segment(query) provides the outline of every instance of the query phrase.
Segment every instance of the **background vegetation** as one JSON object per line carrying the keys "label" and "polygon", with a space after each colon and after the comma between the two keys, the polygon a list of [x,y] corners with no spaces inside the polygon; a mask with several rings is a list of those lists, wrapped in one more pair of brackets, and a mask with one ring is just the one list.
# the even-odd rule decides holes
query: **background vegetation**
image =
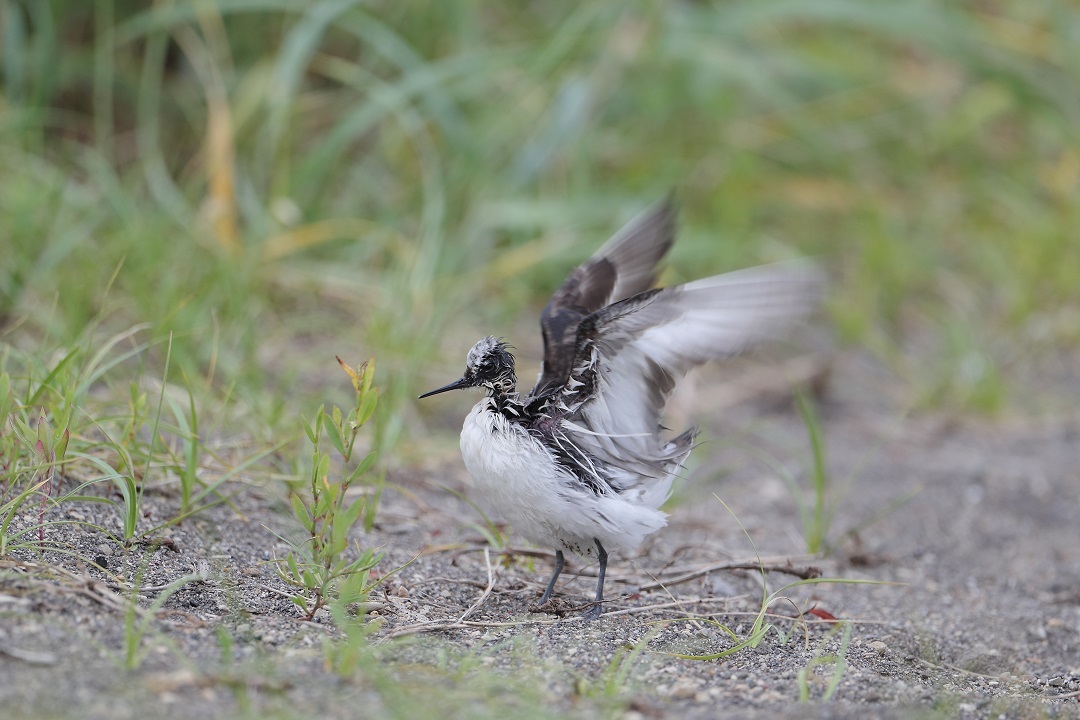
{"label": "background vegetation", "polygon": [[531,315],[568,268],[632,213],[675,186],[684,206],[671,280],[795,254],[823,254],[838,276],[831,314],[842,341],[872,349],[927,404],[999,412],[1008,402],[1011,370],[1080,335],[1075,299],[1080,264],[1077,218],[1080,14],[1065,0],[894,3],[851,0],[740,2],[360,2],[353,0],[3,1],[2,30],[0,304],[5,351],[42,362],[50,353],[134,327],[160,369],[163,341],[172,333],[172,376],[232,393],[270,433],[328,383],[340,384],[332,355],[379,356],[389,439],[417,428],[410,398],[445,375],[473,338]]}

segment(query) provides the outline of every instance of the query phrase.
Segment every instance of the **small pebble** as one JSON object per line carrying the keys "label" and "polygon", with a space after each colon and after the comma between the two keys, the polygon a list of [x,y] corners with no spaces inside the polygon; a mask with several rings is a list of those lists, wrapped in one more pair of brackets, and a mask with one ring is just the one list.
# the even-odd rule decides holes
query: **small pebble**
{"label": "small pebble", "polygon": [[671,690],[670,696],[675,699],[687,699],[694,698],[698,691],[697,684],[692,681],[683,679],[677,682]]}

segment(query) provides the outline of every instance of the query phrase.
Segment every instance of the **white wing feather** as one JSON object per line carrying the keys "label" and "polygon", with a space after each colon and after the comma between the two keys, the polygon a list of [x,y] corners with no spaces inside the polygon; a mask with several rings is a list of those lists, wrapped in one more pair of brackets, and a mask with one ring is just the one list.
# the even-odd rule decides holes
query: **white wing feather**
{"label": "white wing feather", "polygon": [[689,452],[692,435],[680,444],[660,439],[660,416],[676,383],[691,368],[713,359],[733,355],[760,341],[771,338],[817,308],[824,284],[821,272],[811,263],[795,262],[743,270],[709,278],[630,299],[599,312],[593,340],[598,356],[595,396],[570,417],[564,427],[575,443],[612,467],[624,469],[626,484],[637,487],[656,507],[666,499],[673,474]]}

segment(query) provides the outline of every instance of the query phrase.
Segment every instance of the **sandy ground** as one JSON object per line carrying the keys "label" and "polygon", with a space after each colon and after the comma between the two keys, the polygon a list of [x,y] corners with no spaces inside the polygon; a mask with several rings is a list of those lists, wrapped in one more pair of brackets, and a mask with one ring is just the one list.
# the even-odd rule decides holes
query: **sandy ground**
{"label": "sandy ground", "polygon": [[[50,538],[141,587],[141,612],[127,611],[110,576],[69,554],[14,553],[0,561],[0,705],[3,717],[325,717],[480,716],[492,714],[641,717],[961,717],[1080,717],[1080,414],[1066,412],[1038,420],[960,421],[897,412],[874,369],[849,363],[840,386],[835,377],[822,408],[833,485],[832,554],[808,558],[792,491],[749,446],[753,445],[797,473],[810,467],[806,431],[789,399],[759,396],[731,407],[699,388],[739,388],[739,370],[707,372],[673,409],[673,428],[689,417],[702,423],[706,440],[672,502],[670,526],[653,537],[637,558],[612,558],[606,614],[594,623],[529,612],[551,569],[551,552],[524,547],[510,535],[509,551],[486,549],[477,512],[438,486],[467,490],[462,466],[447,440],[427,466],[394,472],[373,533],[359,542],[383,547],[388,578],[372,595],[375,651],[353,678],[342,679],[325,669],[323,646],[335,635],[326,617],[303,623],[268,561],[286,551],[276,534],[294,532],[278,488],[253,488],[238,495],[235,509],[217,506],[159,534],[166,544],[125,547],[80,523],[49,528]],[[714,492],[737,514],[766,566],[769,593],[798,578],[783,569],[816,569],[826,578],[877,581],[882,584],[820,584],[791,588],[772,606],[774,627],[757,646],[714,661],[677,657],[720,653],[748,634],[763,596],[761,572],[722,566],[757,562],[750,541]],[[584,602],[592,592],[596,568],[573,562],[558,589],[568,606]],[[120,528],[111,506],[86,503],[61,506],[52,518]],[[147,524],[171,516],[176,499],[157,493],[146,496]],[[189,574],[197,576],[152,613],[163,586]],[[458,423],[474,398],[459,397],[442,407]],[[138,635],[135,669],[126,669],[127,641]],[[13,528],[35,522],[29,514],[15,518]]]}

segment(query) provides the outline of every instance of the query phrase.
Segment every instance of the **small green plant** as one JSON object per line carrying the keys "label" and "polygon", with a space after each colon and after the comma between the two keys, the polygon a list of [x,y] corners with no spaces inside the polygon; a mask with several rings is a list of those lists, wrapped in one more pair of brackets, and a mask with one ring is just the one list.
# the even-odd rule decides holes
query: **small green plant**
{"label": "small green plant", "polygon": [[[769,620],[772,606],[779,602],[785,602],[797,606],[785,593],[799,586],[822,584],[889,584],[880,581],[843,578],[811,578],[790,582],[771,593],[763,586],[763,597],[748,633],[742,636],[734,630],[720,622],[706,619],[698,621],[713,625],[730,637],[736,643],[730,647],[716,653],[700,655],[673,653],[676,657],[695,660],[718,660],[735,654],[747,648],[756,648],[772,630],[781,638],[782,644],[786,644],[791,636]],[[805,622],[801,611],[794,619]]]}
{"label": "small green plant", "polygon": [[327,668],[342,678],[349,678],[355,675],[362,664],[371,659],[371,646],[367,641],[369,635],[380,627],[378,623],[363,622],[350,611],[347,603],[340,598],[329,604],[329,611],[336,627],[340,629],[345,636],[340,639],[326,639],[324,646],[324,654]]}
{"label": "small green plant", "polygon": [[803,537],[808,553],[829,555],[844,543],[905,505],[921,492],[920,487],[892,500],[871,515],[840,531],[834,531],[833,522],[839,500],[885,441],[868,448],[861,462],[847,475],[838,480],[831,475],[828,468],[826,443],[821,423],[812,399],[800,388],[794,388],[796,404],[808,436],[811,452],[810,482],[808,486],[800,481],[795,472],[767,451],[748,442],[744,446],[748,451],[771,468],[786,485],[797,508],[803,529]]}
{"label": "small green plant", "polygon": [[610,715],[614,716],[616,712],[624,710],[629,703],[629,686],[631,673],[639,657],[658,633],[655,629],[635,643],[626,643],[616,648],[611,660],[593,680],[583,677],[579,678],[575,684],[575,694],[582,698],[593,700],[601,704]]}
{"label": "small green plant", "polygon": [[769,466],[786,484],[798,510],[803,529],[803,536],[808,553],[815,554],[827,550],[827,540],[834,513],[834,498],[830,488],[830,478],[827,466],[826,447],[821,425],[812,401],[801,389],[795,388],[795,400],[810,441],[812,462],[809,488],[804,488],[794,473],[775,457],[758,447],[747,445],[749,451]]}
{"label": "small green plant", "polygon": [[127,592],[124,602],[124,647],[123,668],[130,670],[137,669],[142,663],[148,653],[143,643],[146,637],[154,628],[154,622],[165,604],[175,593],[191,582],[201,579],[199,575],[194,574],[181,577],[173,581],[161,590],[148,609],[138,605],[139,589],[137,585]]}
{"label": "small green plant", "polygon": [[[810,440],[813,461],[811,478],[812,482],[811,503],[799,502],[799,509],[804,528],[804,535],[808,552],[817,553],[824,549],[834,510],[830,503],[829,488],[829,478],[826,462],[826,450],[820,422],[812,401],[805,392],[800,389],[795,392],[796,403]],[[799,498],[800,494],[796,492],[795,497]]]}
{"label": "small green plant", "polygon": [[[832,665],[833,669],[828,678],[821,700],[826,702],[833,697],[846,670],[846,652],[850,641],[852,626],[850,622],[841,621],[834,626],[821,642],[818,653],[802,668],[797,672],[797,681],[799,692],[799,701],[805,703],[810,701],[810,673],[815,667],[825,665]],[[840,647],[835,653],[827,654],[822,654],[821,649],[837,632],[841,634]]]}
{"label": "small green plant", "polygon": [[[799,607],[785,594],[791,589],[802,586],[821,584],[869,584],[874,585],[889,584],[881,581],[841,578],[828,578],[818,577],[802,579],[789,583],[770,593],[767,584],[766,572],[755,544],[740,520],[730,507],[718,496],[713,495],[735,519],[744,534],[750,542],[761,570],[762,594],[761,602],[748,633],[742,637],[734,630],[717,621],[709,620],[704,621],[719,628],[734,641],[734,645],[719,652],[703,655],[697,655],[674,653],[676,657],[695,660],[717,660],[734,654],[748,648],[756,648],[771,631],[775,631],[785,644],[791,636],[769,621],[771,607],[778,602],[786,602]],[[795,619],[806,622],[801,610]]]}
{"label": "small green plant", "polygon": [[[0,551],[43,549],[48,538],[47,526],[70,523],[61,517],[47,521],[49,508],[73,502],[100,503],[114,508],[121,522],[116,541],[127,545],[137,537],[149,535],[219,502],[229,502],[228,494],[220,489],[222,485],[292,440],[288,438],[262,449],[210,480],[199,477],[209,451],[201,437],[213,432],[205,429],[196,410],[199,404],[186,372],[181,369],[187,393],[183,400],[177,400],[177,387],[168,382],[173,348],[170,340],[136,342],[131,338],[145,327],[137,326],[100,341],[88,337],[52,364],[0,346]],[[166,343],[164,365],[158,390],[148,394],[140,379],[124,381],[126,399],[122,404],[105,392],[93,397],[88,389],[96,384],[111,388],[116,377],[131,371],[124,361],[142,362],[148,348]],[[141,502],[147,484],[168,481],[171,472],[178,480],[181,503],[180,513],[147,527]],[[12,519],[34,504],[37,521],[32,531],[11,532]],[[111,537],[113,531],[98,525],[95,529]],[[132,344],[131,349],[117,350],[125,341]],[[216,458],[223,467],[232,462]],[[171,410],[174,422],[170,422],[166,408]]]}
{"label": "small green plant", "polygon": [[[375,366],[373,358],[354,370],[338,358],[338,362],[349,376],[355,391],[354,407],[345,415],[336,405],[329,414],[322,405],[310,423],[304,420],[304,430],[313,449],[307,497],[296,491],[290,493],[294,515],[304,528],[306,536],[302,542],[293,544],[290,552],[278,562],[277,574],[297,591],[292,598],[310,621],[318,610],[332,603],[350,604],[361,602],[373,585],[368,575],[382,557],[372,549],[363,550],[356,544],[354,556],[345,553],[349,546],[347,534],[363,517],[365,529],[373,525],[382,480],[372,481],[372,492],[365,492],[350,503],[346,498],[349,488],[373,469],[376,458],[374,449],[354,465],[352,458],[358,433],[371,418],[376,408],[378,393],[372,383]],[[331,455],[322,448],[327,442],[339,456],[342,464],[340,481],[331,480]]]}
{"label": "small green plant", "polygon": [[[174,468],[179,480],[181,503],[181,516],[192,510],[194,491],[199,484],[198,473],[203,449],[200,444],[198,416],[195,399],[186,373],[184,373],[185,386],[187,398],[187,408],[182,407],[172,396],[162,395],[170,407],[175,423],[177,435],[181,444],[181,455],[177,458]],[[169,452],[167,445],[164,449]]]}
{"label": "small green plant", "polygon": [[[18,494],[10,498],[5,491],[4,500],[0,505],[0,559],[8,556],[13,550],[30,548],[35,549],[42,549],[42,543],[26,539],[30,534],[33,528],[29,527],[13,532],[11,528],[11,523],[24,504],[30,500],[34,494],[43,491],[43,483],[29,485]],[[11,485],[5,485],[5,490]]]}
{"label": "small green plant", "polygon": [[[54,428],[44,407],[39,407],[37,422],[32,425],[27,412],[16,410],[13,396],[10,390],[10,376],[0,373],[0,464],[3,493],[0,498],[3,519],[0,523],[0,556],[5,555],[14,545],[27,546],[26,542],[12,543],[16,536],[26,536],[26,532],[9,535],[8,530],[11,520],[24,503],[37,494],[37,548],[42,549],[45,543],[45,513],[55,493],[58,470],[66,461],[71,437],[66,418],[60,428]],[[20,491],[15,489],[17,478],[25,474],[31,475],[32,479],[28,486]],[[21,459],[30,461],[28,465],[20,463]]]}

